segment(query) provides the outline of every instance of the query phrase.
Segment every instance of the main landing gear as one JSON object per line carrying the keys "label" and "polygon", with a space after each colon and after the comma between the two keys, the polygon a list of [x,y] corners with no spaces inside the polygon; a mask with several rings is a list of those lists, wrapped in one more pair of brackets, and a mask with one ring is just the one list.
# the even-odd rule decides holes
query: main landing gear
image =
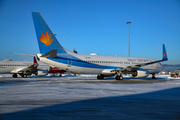
{"label": "main landing gear", "polygon": [[[13,74],[12,76],[13,78],[17,78],[19,76],[17,74]],[[21,77],[26,78],[27,76],[27,74],[21,74],[20,73]]]}
{"label": "main landing gear", "polygon": [[155,74],[152,74],[152,79],[155,79]]}
{"label": "main landing gear", "polygon": [[[116,78],[116,80],[123,80],[123,76],[121,75],[117,75]],[[99,75],[98,74],[97,79],[100,80],[104,79],[104,75]]]}
{"label": "main landing gear", "polygon": [[20,75],[24,78],[27,78],[27,74],[22,74]]}
{"label": "main landing gear", "polygon": [[104,79],[104,76],[103,75],[99,75],[98,74],[97,79]]}
{"label": "main landing gear", "polygon": [[116,78],[116,80],[123,80],[123,76],[121,75],[117,75]]}
{"label": "main landing gear", "polygon": [[17,74],[13,74],[12,77],[17,78]]}

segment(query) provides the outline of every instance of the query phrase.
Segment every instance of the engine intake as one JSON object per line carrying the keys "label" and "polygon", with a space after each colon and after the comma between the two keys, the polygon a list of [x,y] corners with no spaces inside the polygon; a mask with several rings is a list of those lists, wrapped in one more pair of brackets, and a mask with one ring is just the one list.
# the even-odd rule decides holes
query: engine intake
{"label": "engine intake", "polygon": [[44,69],[38,69],[35,73],[36,76],[46,76],[48,74],[48,70],[46,69],[42,70]]}
{"label": "engine intake", "polygon": [[149,72],[144,70],[135,70],[132,72],[132,76],[136,78],[140,78],[147,77],[149,74]]}

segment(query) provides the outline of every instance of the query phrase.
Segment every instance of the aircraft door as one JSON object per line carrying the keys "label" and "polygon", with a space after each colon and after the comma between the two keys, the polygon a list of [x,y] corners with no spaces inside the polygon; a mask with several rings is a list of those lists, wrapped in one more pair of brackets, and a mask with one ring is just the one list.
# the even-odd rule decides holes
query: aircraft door
{"label": "aircraft door", "polygon": [[67,67],[71,67],[72,63],[72,59],[71,58],[67,58],[68,62]]}

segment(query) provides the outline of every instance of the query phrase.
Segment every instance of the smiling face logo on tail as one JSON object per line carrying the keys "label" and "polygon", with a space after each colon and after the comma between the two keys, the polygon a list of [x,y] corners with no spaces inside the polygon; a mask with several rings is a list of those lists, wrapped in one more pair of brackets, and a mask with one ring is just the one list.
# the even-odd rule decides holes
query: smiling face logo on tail
{"label": "smiling face logo on tail", "polygon": [[41,35],[41,37],[39,37],[40,41],[46,45],[44,46],[48,46],[52,43],[53,39],[51,39],[51,34],[48,35],[48,30],[45,34],[45,36],[42,32]]}

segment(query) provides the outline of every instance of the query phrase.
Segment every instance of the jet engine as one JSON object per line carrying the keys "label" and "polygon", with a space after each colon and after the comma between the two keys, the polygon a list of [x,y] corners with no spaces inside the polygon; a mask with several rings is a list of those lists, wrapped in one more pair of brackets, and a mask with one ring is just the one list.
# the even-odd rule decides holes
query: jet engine
{"label": "jet engine", "polygon": [[46,69],[37,69],[37,71],[35,73],[36,76],[46,76],[48,74],[48,70]]}
{"label": "jet engine", "polygon": [[108,77],[113,76],[116,74],[114,70],[113,72],[114,69],[104,69],[101,74]]}
{"label": "jet engine", "polygon": [[145,70],[135,70],[132,72],[132,76],[136,78],[140,78],[147,77],[149,74],[149,72]]}

